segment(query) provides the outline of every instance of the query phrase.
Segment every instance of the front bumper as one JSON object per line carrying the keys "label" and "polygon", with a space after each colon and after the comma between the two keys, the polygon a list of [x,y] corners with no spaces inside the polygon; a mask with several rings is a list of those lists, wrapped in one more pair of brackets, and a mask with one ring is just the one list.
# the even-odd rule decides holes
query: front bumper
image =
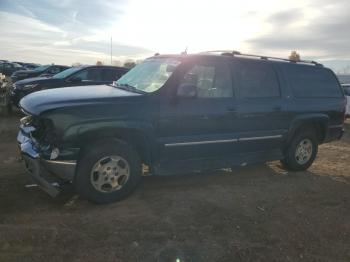
{"label": "front bumper", "polygon": [[30,126],[24,127],[26,126],[21,125],[17,138],[21,154],[25,163],[26,170],[33,180],[38,184],[40,188],[51,196],[54,197],[58,195],[60,191],[59,187],[53,186],[53,183],[57,183],[60,184],[64,182],[68,182],[73,180],[75,172],[76,165],[76,161],[59,161],[49,160],[42,158],[41,154],[41,150],[37,144],[37,142],[31,136],[31,132],[33,132],[34,128]]}

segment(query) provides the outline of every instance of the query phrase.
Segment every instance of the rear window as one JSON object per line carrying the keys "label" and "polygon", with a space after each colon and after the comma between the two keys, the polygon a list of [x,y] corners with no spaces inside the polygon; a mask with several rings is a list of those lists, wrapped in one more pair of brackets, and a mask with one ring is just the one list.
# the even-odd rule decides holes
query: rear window
{"label": "rear window", "polygon": [[241,98],[268,98],[279,97],[280,93],[278,80],[275,72],[271,65],[263,63],[258,63],[255,61],[241,61],[234,70],[235,70],[238,82],[237,87],[238,96]]}
{"label": "rear window", "polygon": [[303,98],[314,97],[322,98],[323,97],[343,97],[342,93],[336,78],[330,70],[322,68],[318,68],[309,66],[296,66],[295,65],[286,67],[284,70],[290,84],[295,97]]}

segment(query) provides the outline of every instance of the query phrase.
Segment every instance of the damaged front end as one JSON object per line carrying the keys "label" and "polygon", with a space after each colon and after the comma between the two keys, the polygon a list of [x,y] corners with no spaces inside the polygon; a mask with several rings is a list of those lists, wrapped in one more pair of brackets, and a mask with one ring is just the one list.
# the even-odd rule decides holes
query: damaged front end
{"label": "damaged front end", "polygon": [[32,178],[40,187],[42,189],[51,196],[54,197],[58,195],[60,191],[60,187],[54,186],[72,181],[75,173],[76,161],[70,160],[59,160],[60,151],[58,145],[57,134],[54,132],[52,123],[48,120],[41,119],[32,115],[28,115],[21,119],[20,129],[17,138],[22,157],[25,163],[26,170]]}

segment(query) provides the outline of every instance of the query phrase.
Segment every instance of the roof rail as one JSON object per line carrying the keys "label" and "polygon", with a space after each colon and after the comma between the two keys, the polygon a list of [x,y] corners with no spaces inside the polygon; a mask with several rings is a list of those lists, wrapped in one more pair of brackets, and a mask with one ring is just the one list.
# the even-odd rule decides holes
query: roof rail
{"label": "roof rail", "polygon": [[239,56],[256,58],[264,60],[274,60],[288,62],[293,63],[310,64],[314,64],[312,65],[323,67],[323,65],[322,64],[315,61],[309,60],[298,60],[298,61],[282,58],[275,57],[265,56],[250,54],[241,53],[237,51],[233,50],[215,50],[213,51],[200,52],[203,53],[219,53],[220,55],[233,56]]}
{"label": "roof rail", "polygon": [[215,54],[218,53],[222,55],[237,55],[242,54],[238,51],[232,50],[210,50],[212,51],[208,51],[200,52],[204,54],[205,53],[211,53]]}

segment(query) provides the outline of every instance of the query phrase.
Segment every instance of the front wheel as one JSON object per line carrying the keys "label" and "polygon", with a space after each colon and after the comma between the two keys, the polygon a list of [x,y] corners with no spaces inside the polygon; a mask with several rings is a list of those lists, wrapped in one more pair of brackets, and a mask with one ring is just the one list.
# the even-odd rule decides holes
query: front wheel
{"label": "front wheel", "polygon": [[78,164],[76,177],[74,181],[77,192],[83,197],[94,203],[108,203],[120,200],[130,194],[136,187],[140,181],[141,177],[141,163],[137,154],[129,145],[121,141],[114,142],[110,143],[102,143],[93,147],[90,147],[82,157]]}
{"label": "front wheel", "polygon": [[285,158],[281,162],[284,167],[289,170],[296,171],[300,171],[308,169],[312,164],[316,157],[318,149],[318,143],[315,134],[310,130],[305,131],[297,133],[291,141],[288,147],[285,152]]}

